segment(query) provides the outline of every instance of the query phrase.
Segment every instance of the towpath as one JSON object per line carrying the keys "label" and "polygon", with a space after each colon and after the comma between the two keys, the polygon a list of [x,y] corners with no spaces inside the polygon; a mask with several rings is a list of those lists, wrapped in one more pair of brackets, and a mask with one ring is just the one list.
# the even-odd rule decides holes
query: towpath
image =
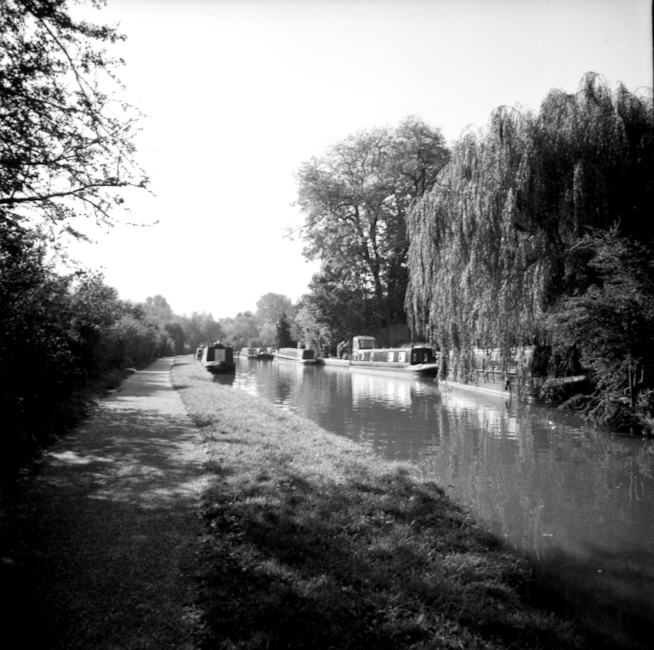
{"label": "towpath", "polygon": [[90,419],[50,450],[35,473],[23,479],[9,494],[3,494],[1,527],[2,544],[0,596],[4,596],[2,609],[3,647],[57,650],[140,650],[193,649],[192,630],[197,617],[193,607],[195,559],[200,545],[201,521],[198,516],[204,453],[197,430],[189,420],[178,393],[171,387],[170,372],[174,359],[162,359],[129,377],[114,394],[102,401]]}

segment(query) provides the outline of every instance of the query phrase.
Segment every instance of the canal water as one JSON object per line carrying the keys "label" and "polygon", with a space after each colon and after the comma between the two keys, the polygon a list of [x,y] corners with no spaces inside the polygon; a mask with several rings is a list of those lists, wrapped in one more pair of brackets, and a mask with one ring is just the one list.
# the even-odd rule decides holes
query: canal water
{"label": "canal water", "polygon": [[576,417],[542,405],[530,405],[465,389],[444,389],[432,380],[377,375],[332,366],[304,366],[295,362],[239,360],[233,386],[268,399],[280,406],[319,423],[323,428],[369,446],[387,458],[411,462],[499,536],[534,561],[545,584],[582,619],[611,641],[610,647],[651,648],[654,638],[654,441],[631,438],[586,426]]}

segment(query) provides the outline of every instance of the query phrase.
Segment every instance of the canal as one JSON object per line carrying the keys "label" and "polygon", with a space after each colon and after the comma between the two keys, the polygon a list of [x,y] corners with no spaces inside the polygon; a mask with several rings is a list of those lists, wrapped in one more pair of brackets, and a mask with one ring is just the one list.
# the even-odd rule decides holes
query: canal
{"label": "canal", "polygon": [[411,462],[466,507],[491,530],[534,561],[543,582],[585,622],[610,639],[616,647],[649,648],[654,634],[654,441],[622,436],[585,425],[578,418],[544,405],[529,405],[464,389],[442,389],[431,380],[408,379],[328,366],[308,366],[286,361],[259,361],[239,359],[233,385],[314,421],[326,429],[370,447],[387,458]]}

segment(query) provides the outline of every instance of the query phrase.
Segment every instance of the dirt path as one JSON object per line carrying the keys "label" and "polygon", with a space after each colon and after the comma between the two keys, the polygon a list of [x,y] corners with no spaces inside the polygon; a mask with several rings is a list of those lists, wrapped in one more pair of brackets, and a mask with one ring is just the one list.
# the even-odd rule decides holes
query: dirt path
{"label": "dirt path", "polygon": [[2,556],[0,596],[10,597],[11,607],[1,606],[3,648],[144,650],[191,649],[195,613],[192,606],[196,554],[200,544],[201,522],[198,517],[201,468],[204,455],[197,429],[190,422],[179,397],[170,383],[169,371],[174,359],[162,359],[128,378],[115,394],[104,400],[91,418],[46,455],[37,474],[26,478],[9,494],[2,495]]}

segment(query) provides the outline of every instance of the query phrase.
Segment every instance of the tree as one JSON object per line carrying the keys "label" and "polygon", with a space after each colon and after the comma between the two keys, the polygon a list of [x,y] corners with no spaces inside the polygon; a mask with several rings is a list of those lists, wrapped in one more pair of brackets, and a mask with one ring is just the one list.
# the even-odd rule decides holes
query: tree
{"label": "tree", "polygon": [[578,350],[582,365],[591,371],[595,393],[588,397],[574,396],[567,404],[581,409],[594,420],[618,426],[625,425],[654,430],[654,257],[651,249],[630,238],[621,237],[617,226],[607,231],[596,230],[582,238],[573,248],[589,257],[588,265],[593,276],[592,283],[582,294],[564,297],[547,317],[555,351]]}
{"label": "tree", "polygon": [[147,297],[143,304],[143,308],[146,315],[156,321],[163,323],[168,323],[172,320],[174,315],[171,307],[164,296],[157,294],[157,295]]}
{"label": "tree", "polygon": [[293,308],[291,300],[285,295],[269,292],[261,297],[256,304],[256,316],[263,324],[277,324],[283,315],[288,317],[292,312]]}
{"label": "tree", "polygon": [[291,337],[291,327],[287,317],[283,314],[278,321],[276,332],[276,339],[275,343],[278,348],[289,347],[295,347],[298,343]]}
{"label": "tree", "polygon": [[259,345],[259,334],[261,322],[250,310],[244,312],[240,312],[233,318],[229,318],[221,319],[221,324],[227,342],[237,350],[243,347],[251,347]]}
{"label": "tree", "polygon": [[654,238],[651,216],[654,196],[654,130],[651,94],[632,95],[621,85],[612,88],[597,74],[587,74],[574,95],[551,90],[537,115],[504,107],[493,112],[487,131],[465,135],[455,146],[450,161],[432,190],[413,206],[408,217],[410,245],[408,260],[410,276],[406,305],[413,331],[422,331],[443,350],[453,350],[463,355],[473,347],[502,348],[539,342],[547,345],[550,335],[545,315],[562,297],[582,295],[593,281],[593,270],[588,264],[588,249],[575,246],[591,227],[606,231],[616,224],[620,234],[651,248]]}
{"label": "tree", "polygon": [[[304,312],[303,321],[311,332],[320,332],[322,343],[327,346],[332,353],[336,353],[336,345],[343,340],[348,341],[356,334],[370,334],[377,331],[376,307],[373,295],[367,290],[358,273],[348,273],[345,269],[338,271],[326,263],[321,270],[314,275],[309,285],[309,293],[302,297]],[[307,310],[311,315],[311,321],[307,320]]]}
{"label": "tree", "polygon": [[173,344],[175,354],[183,354],[185,350],[186,336],[182,326],[179,322],[166,322],[164,327]]}
{"label": "tree", "polygon": [[199,345],[222,339],[226,336],[222,326],[220,322],[215,321],[212,314],[207,312],[194,312],[189,316],[185,315],[177,318],[184,330],[186,341],[193,352]]}
{"label": "tree", "polygon": [[415,200],[432,188],[449,155],[442,134],[415,117],[409,117],[396,128],[378,128],[361,131],[335,144],[320,158],[314,158],[303,164],[297,173],[298,204],[306,216],[301,233],[306,244],[304,255],[310,259],[317,259],[334,269],[358,274],[375,301],[378,323],[390,323],[394,320],[404,320],[404,299],[407,280],[406,261],[408,246],[405,217],[408,210]]}
{"label": "tree", "polygon": [[324,356],[326,348],[335,348],[336,343],[332,338],[332,333],[326,324],[319,319],[316,308],[316,303],[308,300],[301,299],[298,304],[294,320],[294,324],[300,334],[298,338],[304,347],[315,350],[319,356]]}
{"label": "tree", "polygon": [[[148,181],[134,161],[135,149],[132,140],[138,115],[129,105],[108,95],[104,89],[108,83],[117,83],[114,71],[119,62],[109,57],[102,46],[124,39],[113,27],[96,25],[72,19],[67,0],[3,0],[0,4],[0,220],[5,223],[9,220],[31,228],[48,231],[51,241],[63,232],[78,238],[86,237],[76,224],[76,219],[83,215],[104,226],[113,224],[112,210],[123,203],[121,191],[128,187],[145,187]],[[100,8],[103,0],[91,0],[93,7]]]}

